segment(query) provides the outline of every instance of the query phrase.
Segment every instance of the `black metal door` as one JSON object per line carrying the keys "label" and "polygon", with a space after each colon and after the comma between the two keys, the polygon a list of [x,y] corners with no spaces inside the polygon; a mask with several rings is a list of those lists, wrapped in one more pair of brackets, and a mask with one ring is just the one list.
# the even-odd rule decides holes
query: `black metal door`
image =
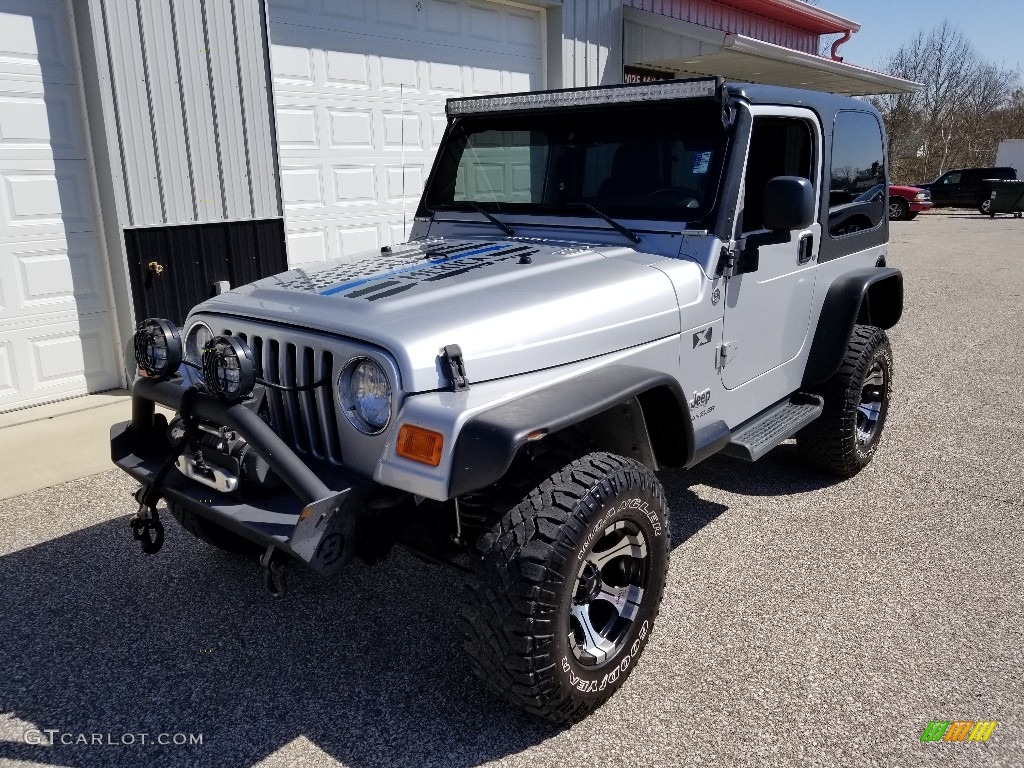
{"label": "black metal door", "polygon": [[287,270],[283,219],[265,219],[242,221],[125,229],[125,240],[136,318],[159,317],[181,324],[193,306],[212,296],[219,281],[225,281],[235,287]]}

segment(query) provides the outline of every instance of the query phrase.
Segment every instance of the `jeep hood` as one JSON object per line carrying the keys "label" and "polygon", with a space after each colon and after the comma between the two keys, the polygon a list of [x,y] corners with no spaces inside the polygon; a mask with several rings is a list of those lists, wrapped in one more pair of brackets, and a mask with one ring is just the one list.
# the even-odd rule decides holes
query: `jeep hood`
{"label": "jeep hood", "polygon": [[637,261],[635,250],[623,248],[602,248],[598,251],[584,245],[510,240],[432,240],[398,246],[394,252],[372,253],[353,261],[334,261],[295,269],[230,291],[196,306],[195,313],[215,313],[271,322],[364,340],[381,346],[396,358],[405,392],[429,391],[447,386],[438,356],[444,345],[460,345],[471,384],[565,364],[627,348],[680,333],[677,299],[667,275]]}

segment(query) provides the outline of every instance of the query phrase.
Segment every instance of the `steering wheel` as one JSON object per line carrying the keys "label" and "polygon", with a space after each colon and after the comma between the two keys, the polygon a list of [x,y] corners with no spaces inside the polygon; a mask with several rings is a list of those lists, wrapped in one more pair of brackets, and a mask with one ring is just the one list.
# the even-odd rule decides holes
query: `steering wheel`
{"label": "steering wheel", "polygon": [[681,201],[686,200],[685,207],[691,208],[699,206],[699,193],[687,188],[676,186],[668,186],[653,190],[645,196],[649,198],[664,197]]}

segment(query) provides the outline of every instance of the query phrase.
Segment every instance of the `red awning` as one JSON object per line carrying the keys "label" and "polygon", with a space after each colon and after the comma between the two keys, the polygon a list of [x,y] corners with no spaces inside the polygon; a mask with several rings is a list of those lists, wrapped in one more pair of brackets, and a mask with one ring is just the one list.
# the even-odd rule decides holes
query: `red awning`
{"label": "red awning", "polygon": [[855,32],[860,29],[860,24],[798,0],[714,0],[718,3],[774,20],[817,34],[841,33],[850,30]]}

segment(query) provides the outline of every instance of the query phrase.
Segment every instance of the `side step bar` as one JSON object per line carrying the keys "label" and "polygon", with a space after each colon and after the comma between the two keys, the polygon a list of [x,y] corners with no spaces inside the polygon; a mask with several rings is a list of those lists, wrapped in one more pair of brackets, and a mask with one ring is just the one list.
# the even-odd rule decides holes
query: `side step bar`
{"label": "side step bar", "polygon": [[722,451],[723,454],[750,461],[756,461],[769,451],[793,435],[820,416],[823,410],[824,402],[820,396],[803,393],[796,393],[791,397],[773,406],[744,423],[734,430],[730,441]]}

